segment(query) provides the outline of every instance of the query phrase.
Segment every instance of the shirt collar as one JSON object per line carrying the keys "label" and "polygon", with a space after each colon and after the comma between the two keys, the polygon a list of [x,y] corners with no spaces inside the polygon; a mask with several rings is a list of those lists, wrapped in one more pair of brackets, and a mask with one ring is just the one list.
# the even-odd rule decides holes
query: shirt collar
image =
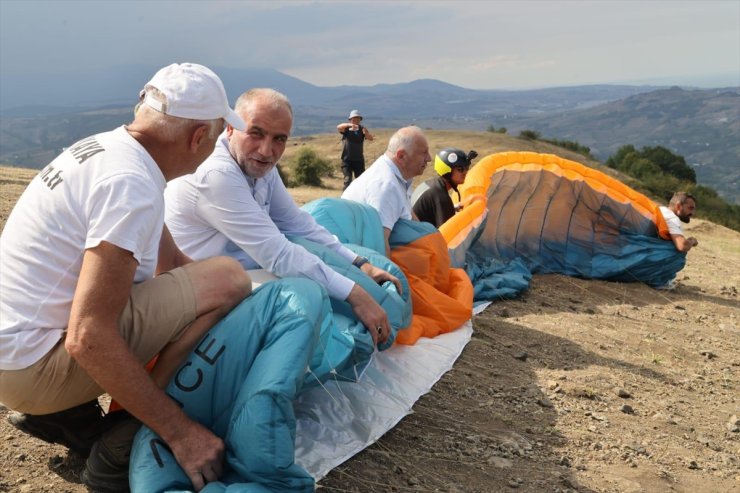
{"label": "shirt collar", "polygon": [[392,172],[396,178],[401,184],[405,186],[406,190],[410,188],[413,182],[413,179],[406,180],[402,175],[400,170],[396,164],[391,158],[384,154],[383,157],[390,168]]}

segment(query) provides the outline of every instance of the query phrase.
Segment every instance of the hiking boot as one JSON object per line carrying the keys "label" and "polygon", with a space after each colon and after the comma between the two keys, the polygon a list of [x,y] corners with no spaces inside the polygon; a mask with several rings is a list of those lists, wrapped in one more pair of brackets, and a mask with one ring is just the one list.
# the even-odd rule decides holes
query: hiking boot
{"label": "hiking boot", "polygon": [[81,476],[82,482],[92,491],[98,493],[118,493],[129,492],[129,483],[128,478],[130,453],[134,437],[142,424],[125,411],[110,413],[105,419],[112,421],[109,427],[93,445]]}
{"label": "hiking boot", "polygon": [[83,457],[87,457],[94,442],[102,431],[101,426],[103,422],[103,412],[97,400],[93,400],[66,410],[54,413],[41,415],[34,415],[15,412],[8,417],[8,421],[16,428],[30,435],[52,444],[60,444],[64,446]]}

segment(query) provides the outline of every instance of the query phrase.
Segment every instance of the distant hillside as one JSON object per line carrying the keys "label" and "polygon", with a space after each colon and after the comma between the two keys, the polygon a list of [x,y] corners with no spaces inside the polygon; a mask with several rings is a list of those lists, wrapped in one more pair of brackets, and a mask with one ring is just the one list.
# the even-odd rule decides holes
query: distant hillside
{"label": "distant hillside", "polygon": [[[394,128],[413,123],[427,129],[461,129],[482,131],[490,127],[506,127],[513,136],[523,129],[534,129],[544,137],[575,141],[590,147],[595,156],[605,159],[624,144],[664,146],[685,157],[696,169],[699,182],[713,187],[730,200],[740,204],[740,89],[706,90],[663,89],[646,86],[598,85],[521,91],[473,90],[430,78],[403,83],[362,86],[319,87],[271,69],[231,69],[214,67],[222,78],[231,102],[244,90],[251,87],[273,87],[287,94],[293,103],[295,116],[293,135],[297,136],[329,132],[354,108],[361,109],[369,129]],[[0,162],[17,166],[42,167],[65,147],[90,134],[110,129],[130,121],[137,94],[157,67],[140,65],[118,67],[87,74],[11,76],[0,73]]]}
{"label": "distant hillside", "polygon": [[[358,107],[369,117],[397,119],[444,118],[453,117],[455,113],[475,118],[495,113],[499,115],[572,109],[620,99],[634,94],[654,90],[654,86],[598,85],[525,91],[485,91],[468,89],[436,80],[426,79],[403,83],[368,86],[319,87],[273,69],[259,68],[233,68],[211,67],[221,76],[231,102],[244,91],[253,87],[271,87],[287,94],[295,106],[310,108],[313,115],[337,118]],[[20,75],[0,73],[0,116],[9,117],[57,114],[65,107],[67,113],[109,105],[132,106],[139,91],[159,67],[143,65],[123,65],[89,71],[64,74],[38,73]],[[376,122],[375,127],[385,125]]]}
{"label": "distant hillside", "polygon": [[[351,108],[360,108],[370,129],[396,128],[413,123],[426,128],[453,128],[483,130],[493,121],[499,122],[510,116],[548,113],[589,107],[652,89],[646,86],[615,86],[603,85],[521,91],[482,91],[466,89],[435,80],[421,80],[398,84],[382,84],[368,87],[342,86],[334,88],[318,87],[273,70],[248,70],[218,69],[232,101],[244,90],[251,87],[270,87],[278,89],[290,97],[294,107],[295,118],[293,134],[297,136],[334,131],[337,122],[344,121]],[[65,147],[86,136],[130,122],[138,92],[154,69],[146,67],[126,67],[128,76],[116,79],[109,74],[98,74],[102,86],[80,76],[66,76],[56,86],[40,76],[17,78],[0,75],[0,162],[12,165],[41,168]],[[79,84],[73,94],[64,91],[68,84]],[[50,92],[42,90],[44,83],[54,87]],[[34,97],[30,99],[25,91],[31,91]]]}
{"label": "distant hillside", "polygon": [[526,128],[536,130],[544,137],[573,140],[590,147],[595,156],[605,159],[626,143],[637,147],[661,145],[685,157],[687,162],[695,168],[698,182],[712,187],[729,200],[740,204],[740,88],[705,90],[686,90],[675,87],[636,95],[588,109],[511,119],[508,126],[510,130]]}

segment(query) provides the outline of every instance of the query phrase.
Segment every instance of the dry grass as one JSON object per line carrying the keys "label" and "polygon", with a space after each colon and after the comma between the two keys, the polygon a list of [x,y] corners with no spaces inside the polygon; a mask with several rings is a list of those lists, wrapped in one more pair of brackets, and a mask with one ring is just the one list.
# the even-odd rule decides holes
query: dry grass
{"label": "dry grass", "polygon": [[[582,155],[543,142],[523,140],[506,135],[489,132],[478,132],[447,130],[424,130],[429,142],[431,155],[446,147],[456,147],[468,151],[474,148],[479,155],[475,162],[490,154],[508,151],[526,151],[556,154],[564,158],[579,162],[611,174],[616,172],[595,161],[589,160]],[[292,158],[302,146],[311,147],[319,156],[328,160],[334,168],[333,177],[324,179],[325,188],[307,187],[291,189],[291,193],[299,204],[321,197],[338,197],[342,191],[341,154],[342,146],[340,133],[297,137],[290,139],[282,160],[284,170],[289,173]],[[388,142],[395,129],[371,129],[376,139],[372,142],[366,141],[364,148],[366,166],[370,166],[385,150]],[[415,178],[415,185],[435,175],[431,164],[422,176]]]}

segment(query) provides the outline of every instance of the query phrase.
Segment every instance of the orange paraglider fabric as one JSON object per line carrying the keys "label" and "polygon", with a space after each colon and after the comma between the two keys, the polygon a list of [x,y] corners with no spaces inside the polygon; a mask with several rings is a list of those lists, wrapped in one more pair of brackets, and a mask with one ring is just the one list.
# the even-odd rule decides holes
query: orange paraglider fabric
{"label": "orange paraglider fabric", "polygon": [[[432,337],[455,330],[471,318],[473,301],[473,285],[463,269],[451,268],[449,255],[444,237],[429,224],[401,220],[394,229],[391,238],[391,260],[399,266],[406,276],[411,290],[413,314],[411,325],[407,328],[398,332],[396,342],[400,344],[413,345],[421,337]],[[393,244],[403,236],[403,244]]]}
{"label": "orange paraglider fabric", "polygon": [[462,201],[474,201],[440,227],[448,245],[453,264],[465,267],[476,287],[476,300],[483,300],[478,296],[480,279],[493,280],[487,273],[491,259],[505,263],[517,260],[532,273],[559,273],[585,278],[627,282],[643,282],[658,287],[671,280],[685,264],[685,255],[677,251],[670,240],[665,221],[658,205],[647,197],[605,173],[555,155],[526,152],[505,152],[487,156],[468,172],[465,182],[458,187]]}

